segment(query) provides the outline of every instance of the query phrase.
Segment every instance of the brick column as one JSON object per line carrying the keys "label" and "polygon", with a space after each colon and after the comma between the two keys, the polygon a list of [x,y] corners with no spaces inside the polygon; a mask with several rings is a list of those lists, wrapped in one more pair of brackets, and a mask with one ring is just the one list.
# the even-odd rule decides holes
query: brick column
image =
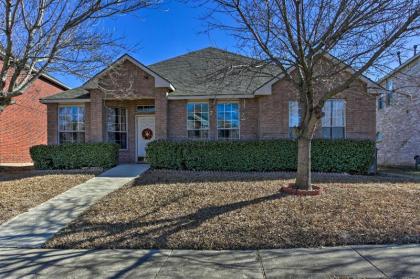
{"label": "brick column", "polygon": [[92,90],[90,94],[91,99],[90,108],[90,125],[89,142],[104,142],[104,137],[103,133],[105,117],[105,110],[103,102],[103,93],[98,90]]}
{"label": "brick column", "polygon": [[50,144],[58,144],[58,104],[47,104],[47,143]]}
{"label": "brick column", "polygon": [[167,90],[163,88],[156,88],[155,91],[155,127],[156,139],[167,139],[168,121],[168,101],[166,96]]}

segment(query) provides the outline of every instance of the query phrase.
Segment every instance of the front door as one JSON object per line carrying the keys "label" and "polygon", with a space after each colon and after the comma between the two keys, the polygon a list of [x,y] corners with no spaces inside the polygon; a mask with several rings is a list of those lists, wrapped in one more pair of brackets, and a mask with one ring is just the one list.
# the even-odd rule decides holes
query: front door
{"label": "front door", "polygon": [[145,158],[146,154],[146,148],[147,144],[155,139],[155,117],[153,116],[137,116],[136,118],[137,134],[137,156],[139,160],[143,160]]}

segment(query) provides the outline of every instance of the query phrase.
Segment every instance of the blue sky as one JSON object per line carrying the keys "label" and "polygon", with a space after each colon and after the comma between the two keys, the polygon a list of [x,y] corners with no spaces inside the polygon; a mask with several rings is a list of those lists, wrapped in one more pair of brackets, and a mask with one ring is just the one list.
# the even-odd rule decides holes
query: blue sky
{"label": "blue sky", "polygon": [[[156,8],[139,11],[132,15],[127,15],[105,20],[102,24],[105,29],[124,36],[124,42],[129,46],[136,46],[135,50],[128,53],[141,62],[147,65],[186,53],[187,52],[211,46],[229,50],[236,52],[241,52],[236,47],[235,40],[228,34],[224,31],[213,31],[209,34],[204,30],[207,30],[204,18],[208,8],[189,5],[185,4],[180,1],[165,1],[162,5]],[[59,75],[54,75],[60,80],[71,87],[77,87],[84,82],[71,76]],[[409,46],[410,50],[415,43],[420,44],[420,38],[412,39],[412,44]],[[398,66],[395,62],[391,67]]]}
{"label": "blue sky", "polygon": [[[211,46],[231,50],[235,50],[235,42],[229,35],[222,32],[212,32],[210,36],[202,31],[206,30],[205,23],[202,19],[206,12],[206,8],[195,7],[174,1],[170,1],[157,8],[140,11],[133,15],[127,15],[107,20],[103,23],[105,28],[111,30],[117,34],[123,34],[125,43],[131,46],[137,45],[135,51],[129,53],[141,62],[147,65],[194,50]],[[83,82],[71,76],[57,76],[56,77],[69,86],[74,88]]]}

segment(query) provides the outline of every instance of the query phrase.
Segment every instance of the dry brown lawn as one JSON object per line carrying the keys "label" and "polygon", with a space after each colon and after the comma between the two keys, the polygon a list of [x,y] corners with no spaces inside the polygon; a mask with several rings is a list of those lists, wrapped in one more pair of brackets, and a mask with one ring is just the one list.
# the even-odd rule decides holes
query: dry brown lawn
{"label": "dry brown lawn", "polygon": [[325,191],[321,196],[311,197],[288,196],[279,192],[280,187],[292,181],[292,174],[282,173],[244,173],[192,172],[151,170],[133,184],[110,194],[92,207],[77,220],[58,234],[45,245],[50,248],[166,248],[189,249],[240,249],[306,247],[358,244],[399,243],[420,243],[420,183],[401,179],[342,175],[315,175],[316,184],[322,186]]}
{"label": "dry brown lawn", "polygon": [[94,173],[67,171],[62,173],[58,172],[36,171],[26,168],[19,170],[9,168],[0,170],[0,224],[13,217],[30,209],[67,190],[72,187],[77,185],[93,177]]}

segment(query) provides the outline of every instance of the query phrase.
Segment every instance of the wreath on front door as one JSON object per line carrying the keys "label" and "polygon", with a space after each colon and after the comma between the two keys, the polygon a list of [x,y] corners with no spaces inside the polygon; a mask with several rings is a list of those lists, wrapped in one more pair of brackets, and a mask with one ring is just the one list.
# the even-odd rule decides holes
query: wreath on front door
{"label": "wreath on front door", "polygon": [[143,139],[148,140],[150,140],[153,136],[153,131],[149,128],[147,128],[142,131],[142,135]]}

